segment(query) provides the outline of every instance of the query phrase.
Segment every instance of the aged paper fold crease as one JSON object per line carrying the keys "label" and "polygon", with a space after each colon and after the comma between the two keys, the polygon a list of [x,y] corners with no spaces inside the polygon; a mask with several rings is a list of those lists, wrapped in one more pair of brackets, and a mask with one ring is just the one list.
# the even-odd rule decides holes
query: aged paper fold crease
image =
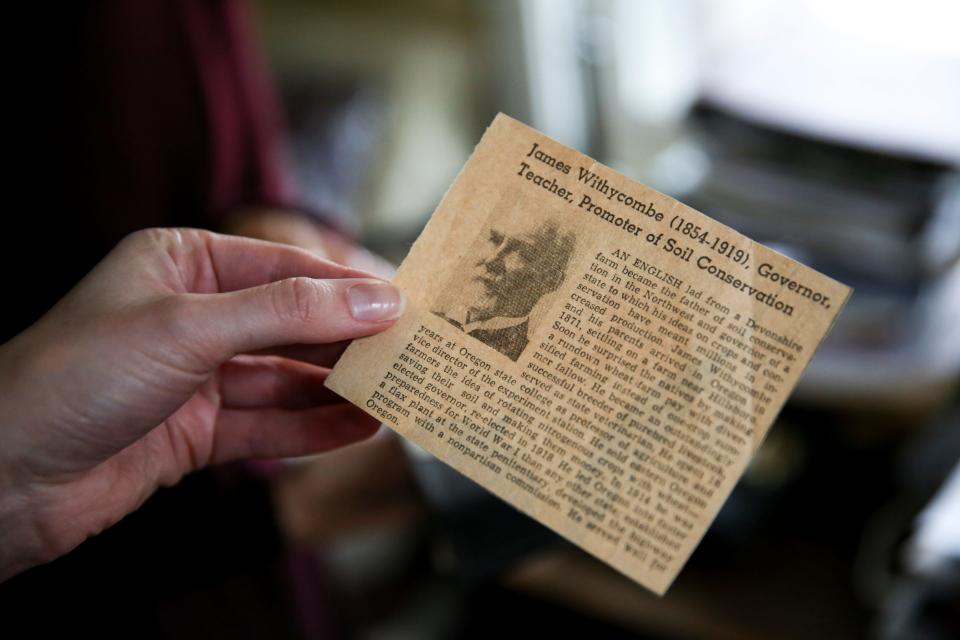
{"label": "aged paper fold crease", "polygon": [[409,310],[396,326],[379,335],[353,342],[326,381],[329,387],[465,475],[658,594],[664,594],[734,486],[802,372],[851,293],[849,288],[769,249],[686,206],[624,176],[502,114],[494,120],[397,273],[395,283],[408,294]]}

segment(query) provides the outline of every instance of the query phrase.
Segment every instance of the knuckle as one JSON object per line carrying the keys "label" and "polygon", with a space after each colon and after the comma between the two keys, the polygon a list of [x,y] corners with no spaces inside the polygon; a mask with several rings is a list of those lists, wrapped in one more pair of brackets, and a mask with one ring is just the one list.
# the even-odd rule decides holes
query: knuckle
{"label": "knuckle", "polygon": [[160,229],[142,229],[128,234],[121,239],[115,246],[111,253],[124,255],[129,254],[138,254],[151,247],[159,245],[161,236]]}
{"label": "knuckle", "polygon": [[175,234],[176,230],[172,229],[156,228],[148,228],[135,231],[125,236],[119,245],[124,246],[141,247],[148,246],[163,246],[170,243]]}
{"label": "knuckle", "polygon": [[284,280],[276,289],[276,294],[274,298],[274,306],[277,313],[282,319],[306,322],[318,319],[333,296],[332,288],[328,283],[304,277],[297,277]]}
{"label": "knuckle", "polygon": [[214,235],[208,231],[183,227],[171,227],[169,228],[148,228],[135,231],[130,233],[121,240],[118,246],[129,247],[140,249],[149,247],[170,250],[199,241],[203,241]]}
{"label": "knuckle", "polygon": [[155,228],[147,228],[130,233],[119,242],[112,253],[130,258],[146,255],[154,256],[167,254],[176,250],[184,241],[179,229]]}

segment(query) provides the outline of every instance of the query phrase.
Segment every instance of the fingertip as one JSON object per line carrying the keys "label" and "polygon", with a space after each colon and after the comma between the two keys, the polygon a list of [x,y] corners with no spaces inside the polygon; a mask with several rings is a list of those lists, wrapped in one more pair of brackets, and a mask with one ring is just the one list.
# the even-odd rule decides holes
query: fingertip
{"label": "fingertip", "polygon": [[406,309],[406,298],[403,292],[395,286],[385,281],[367,281],[351,285],[346,290],[345,294],[351,316],[356,320],[363,322],[385,322],[398,319]]}

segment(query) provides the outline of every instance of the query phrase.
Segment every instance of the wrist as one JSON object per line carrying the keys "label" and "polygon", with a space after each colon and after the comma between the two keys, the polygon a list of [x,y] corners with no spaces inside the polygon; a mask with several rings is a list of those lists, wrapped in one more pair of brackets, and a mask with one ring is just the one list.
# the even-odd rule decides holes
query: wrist
{"label": "wrist", "polygon": [[36,418],[31,409],[35,409],[25,388],[33,374],[28,370],[34,359],[30,351],[29,330],[0,346],[0,405],[0,415],[3,421],[0,425],[0,583],[28,568],[55,558],[49,535],[45,535],[36,500],[32,499],[31,479],[24,462],[30,447],[25,441],[31,429],[25,427]]}
{"label": "wrist", "polygon": [[24,570],[47,561],[54,557],[35,516],[26,492],[21,490],[10,481],[8,470],[0,470],[0,583]]}

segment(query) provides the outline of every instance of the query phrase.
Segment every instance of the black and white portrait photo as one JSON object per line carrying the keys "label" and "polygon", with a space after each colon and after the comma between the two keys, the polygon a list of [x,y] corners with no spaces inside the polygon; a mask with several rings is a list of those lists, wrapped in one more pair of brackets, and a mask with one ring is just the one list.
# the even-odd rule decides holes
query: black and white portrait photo
{"label": "black and white portrait photo", "polygon": [[516,361],[528,344],[533,311],[544,297],[557,290],[564,280],[576,243],[575,234],[565,228],[557,217],[541,214],[525,215],[522,208],[510,207],[493,215],[490,225],[479,234],[458,266],[440,296],[433,313],[469,335]]}

